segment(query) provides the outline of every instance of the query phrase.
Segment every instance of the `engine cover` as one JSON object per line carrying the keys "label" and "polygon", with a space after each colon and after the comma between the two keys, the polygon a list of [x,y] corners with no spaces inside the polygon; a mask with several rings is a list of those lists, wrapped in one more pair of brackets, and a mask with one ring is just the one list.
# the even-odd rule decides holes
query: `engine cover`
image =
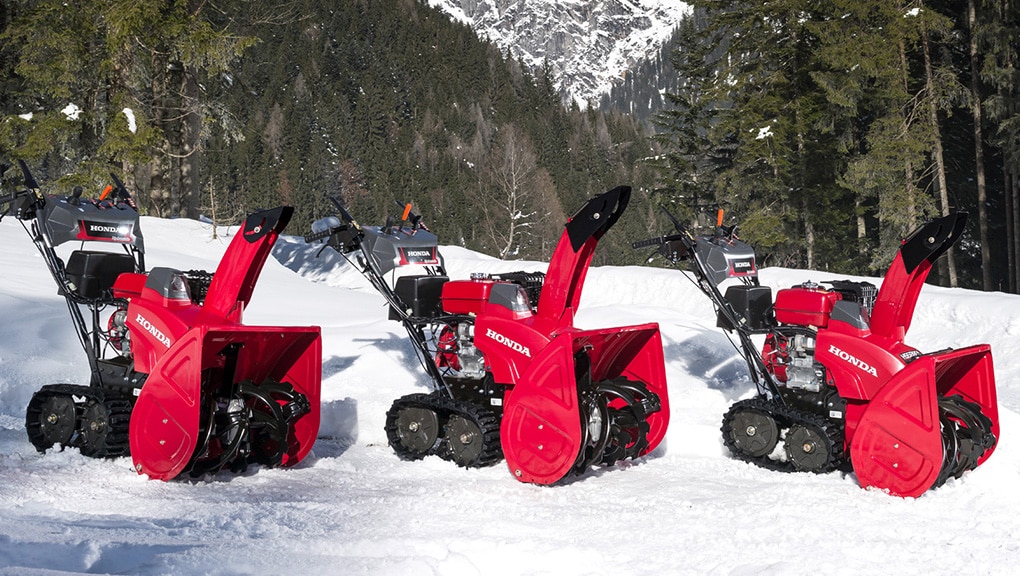
{"label": "engine cover", "polygon": [[806,284],[778,291],[774,307],[776,320],[783,324],[818,327],[823,328],[827,326],[834,304],[841,299],[841,295],[837,292],[826,290],[814,284]]}

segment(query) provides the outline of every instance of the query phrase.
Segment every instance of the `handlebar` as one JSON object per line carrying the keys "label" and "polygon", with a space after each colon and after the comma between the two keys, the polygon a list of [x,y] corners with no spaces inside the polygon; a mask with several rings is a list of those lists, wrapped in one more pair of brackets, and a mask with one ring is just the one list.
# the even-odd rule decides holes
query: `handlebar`
{"label": "handlebar", "polygon": [[307,243],[314,243],[330,237],[335,234],[349,230],[350,226],[346,224],[341,225],[328,228],[327,229],[304,236],[304,241]]}
{"label": "handlebar", "polygon": [[682,240],[684,236],[677,234],[673,235],[667,235],[635,242],[631,245],[633,249],[638,249],[653,246],[660,246],[672,241]]}
{"label": "handlebar", "polygon": [[2,207],[6,204],[10,203],[17,199],[20,196],[28,193],[27,189],[13,192],[0,196],[0,207]]}
{"label": "handlebar", "polygon": [[[19,159],[18,163],[24,176],[24,189],[0,195],[0,218],[10,210],[18,219],[34,218],[35,212],[47,202],[38,184],[24,160]],[[125,185],[112,171],[111,174],[116,186],[107,186],[100,198],[90,201],[99,208],[106,208],[119,205],[123,203],[132,208],[137,210],[133,200]],[[76,206],[81,205],[83,190],[81,186],[75,186],[70,196],[64,198],[67,203]],[[31,196],[35,196],[32,200],[13,205],[18,199]],[[114,198],[106,199],[110,192],[115,192]],[[4,171],[9,167],[4,165],[0,166]]]}
{"label": "handlebar", "polygon": [[695,240],[687,233],[681,229],[680,233],[677,234],[665,235],[632,243],[632,248],[637,249],[654,246],[658,248],[657,252],[664,257],[675,264],[680,261],[688,258],[695,245]]}
{"label": "handlebar", "polygon": [[330,195],[329,200],[335,205],[338,210],[340,217],[345,224],[351,226],[356,229],[360,228],[348,210],[343,205],[338,198]]}
{"label": "handlebar", "polygon": [[[44,199],[34,178],[26,163],[19,158],[18,162],[24,177],[24,189],[18,190],[0,196],[0,218],[10,213],[20,220],[35,218],[36,210],[45,203]],[[30,200],[18,200],[31,196],[35,197]],[[8,166],[4,166],[4,172]]]}

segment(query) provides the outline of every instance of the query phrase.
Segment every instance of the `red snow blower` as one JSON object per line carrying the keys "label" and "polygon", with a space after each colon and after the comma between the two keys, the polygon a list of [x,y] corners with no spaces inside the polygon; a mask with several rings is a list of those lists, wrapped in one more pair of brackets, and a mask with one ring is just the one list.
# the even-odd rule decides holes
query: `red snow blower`
{"label": "red snow blower", "polygon": [[[136,471],[165,481],[185,472],[194,477],[227,469],[240,473],[250,464],[290,467],[309,452],[318,431],[321,366],[321,341],[318,327],[258,327],[241,325],[241,316],[272,247],[293,212],[287,207],[251,214],[233,239],[214,274],[157,267],[144,273],[144,246],[137,209],[119,179],[96,200],[82,199],[80,186],[69,198],[43,194],[23,161],[26,189],[0,197],[0,206],[20,220],[42,256],[67,306],[92,371],[90,385],[56,384],[43,386],[30,400],[25,417],[29,440],[41,453],[54,446],[73,447],[90,457],[115,457],[131,453]],[[55,249],[63,243],[79,242],[82,248],[70,252],[65,263]],[[84,250],[118,244],[124,251]]]}
{"label": "red snow blower", "polygon": [[335,200],[340,216],[317,221],[307,242],[326,241],[343,255],[357,252],[358,267],[390,304],[390,318],[402,322],[427,373],[435,383],[435,391],[399,397],[387,413],[386,428],[389,444],[400,458],[413,461],[434,454],[468,468],[492,465],[504,456],[513,475],[522,482],[552,484],[568,476],[646,454],[662,441],[668,421],[668,404],[661,338],[656,324],[589,330],[574,328],[573,319],[587,270],[599,239],[613,226],[627,205],[631,188],[619,187],[588,201],[566,224],[546,274],[518,272],[498,275],[474,274],[470,280],[448,280],[435,238],[407,208],[399,224],[394,218],[382,227],[359,226],[343,206]]}
{"label": "red snow blower", "polygon": [[[958,213],[932,221],[912,233],[901,246],[878,291],[872,283],[843,280],[804,284],[778,291],[773,303],[771,288],[759,285],[753,249],[736,237],[736,227],[721,226],[721,211],[715,234],[694,236],[670,214],[678,233],[633,244],[635,248],[654,246],[673,263],[688,261],[698,285],[715,304],[719,327],[736,332],[758,396],[734,403],[722,419],[723,442],[736,458],[771,470],[821,472],[852,469],[862,487],[873,486],[898,496],[915,497],[982,464],[994,450],[999,433],[995,382],[990,348],[987,344],[923,353],[903,343],[922,287],[933,263],[961,237],[967,214]],[[764,336],[764,347],[758,353],[750,336]],[[718,286],[727,279],[738,279],[722,294]]]}

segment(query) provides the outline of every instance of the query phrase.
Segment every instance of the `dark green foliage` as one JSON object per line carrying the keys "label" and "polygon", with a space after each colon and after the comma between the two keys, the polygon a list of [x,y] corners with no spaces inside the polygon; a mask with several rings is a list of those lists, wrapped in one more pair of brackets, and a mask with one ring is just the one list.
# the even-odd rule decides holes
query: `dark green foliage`
{"label": "dark green foliage", "polygon": [[[38,22],[13,32],[24,35],[52,29],[51,22],[74,17],[82,22],[65,26],[77,46],[84,37],[93,37],[102,49],[50,58],[41,53],[30,58],[5,49],[0,55],[0,68],[12,82],[30,82],[27,90],[1,89],[0,151],[7,157],[71,159],[43,176],[48,180],[79,178],[89,156],[89,175],[111,170],[151,175],[128,183],[141,194],[143,208],[154,214],[204,214],[227,223],[256,208],[289,203],[297,208],[290,233],[307,231],[310,221],[332,211],[326,195],[339,195],[363,224],[380,223],[410,201],[443,241],[514,258],[547,258],[567,216],[587,198],[622,183],[635,186],[637,200],[648,195],[656,176],[637,161],[650,155],[651,144],[633,119],[619,114],[563,109],[547,69],[534,74],[492,45],[479,41],[470,28],[415,0],[299,0],[281,3],[262,0],[229,0],[214,4],[176,0],[96,0],[66,14],[54,0],[26,0],[13,3]],[[58,103],[85,95],[103,96],[98,130],[87,129],[84,121],[63,126]],[[513,221],[509,213],[482,209],[507,193],[526,199],[522,228],[508,246],[496,241]],[[146,138],[116,125],[122,105],[117,98],[133,101]],[[627,246],[628,236],[599,252],[604,261],[629,262],[638,257]],[[38,111],[32,124],[16,122],[25,107]],[[68,134],[42,131],[50,115]],[[625,219],[641,236],[646,235],[646,219]],[[171,180],[188,169],[197,171],[197,178]],[[55,67],[66,66],[38,74],[26,65]],[[187,6],[202,7],[189,18],[178,11]],[[117,6],[116,26],[96,27],[98,22],[110,22]],[[116,74],[118,63],[128,63],[130,73]],[[96,144],[75,141],[71,136],[95,138]],[[124,85],[115,94],[101,88]]]}
{"label": "dark green foliage", "polygon": [[[877,273],[887,266],[901,239],[921,222],[941,210],[970,210],[972,231],[977,235],[974,124],[969,109],[966,1],[878,0],[780,0],[762,3],[739,0],[693,0],[694,12],[677,30],[673,58],[678,87],[668,95],[669,107],[657,115],[657,137],[664,151],[655,164],[664,178],[661,200],[679,208],[711,203],[726,207],[767,264],[810,267],[848,273]],[[1019,140],[1012,131],[1015,82],[1017,2],[977,1],[986,109],[994,124],[983,132],[996,134],[990,155],[1000,166],[987,173],[993,268],[1003,288],[1007,247],[1017,244],[1007,213],[1019,222],[1015,188],[1003,191],[1002,171],[1014,175]],[[981,283],[980,252],[972,241],[960,245],[961,284]],[[943,197],[939,175],[944,173],[947,186]],[[1008,260],[1020,252],[1011,248]]]}
{"label": "dark green foliage", "polygon": [[0,111],[0,155],[27,159],[42,165],[38,176],[60,188],[78,184],[95,191],[110,181],[110,171],[126,180],[142,206],[155,214],[197,216],[195,198],[198,189],[203,128],[226,121],[224,111],[203,92],[203,86],[216,79],[242,51],[256,42],[253,37],[234,34],[221,8],[247,8],[249,3],[239,0],[214,7],[200,0],[8,0],[2,10],[3,71],[5,88]]}

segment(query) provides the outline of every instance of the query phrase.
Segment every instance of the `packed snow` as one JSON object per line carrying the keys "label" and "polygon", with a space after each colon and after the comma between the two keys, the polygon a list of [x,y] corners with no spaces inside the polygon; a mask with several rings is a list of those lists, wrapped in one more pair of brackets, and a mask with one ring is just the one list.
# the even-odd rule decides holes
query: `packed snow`
{"label": "packed snow", "polygon": [[[860,488],[852,474],[784,474],[763,470],[729,458],[720,440],[720,418],[730,404],[755,392],[736,351],[716,324],[710,304],[680,271],[647,267],[603,267],[590,270],[577,321],[583,328],[658,322],[662,331],[672,415],[666,441],[649,456],[551,487],[519,484],[502,463],[486,469],[461,469],[434,456],[419,462],[400,461],[386,444],[383,414],[397,396],[427,390],[429,384],[399,323],[387,321],[383,300],[352,267],[328,249],[319,257],[296,236],[283,238],[265,268],[245,318],[249,325],[321,325],[323,338],[322,426],[312,453],[295,467],[162,482],[136,475],[129,459],[91,460],[70,449],[37,454],[24,432],[24,410],[33,392],[48,382],[87,383],[87,363],[44,263],[15,219],[0,221],[0,314],[5,325],[0,337],[0,575],[108,574],[579,575],[1009,574],[1020,559],[1020,447],[1016,434],[1020,397],[1015,339],[1020,335],[1020,297],[927,286],[922,293],[907,341],[925,351],[989,342],[995,355],[1002,431],[999,447],[984,466],[914,500]],[[142,218],[149,266],[213,270],[230,239],[195,221]],[[542,263],[503,262],[455,247],[443,247],[451,277],[464,278],[472,272],[544,268]],[[765,268],[760,278],[775,289],[808,280],[834,279],[830,273]]]}

